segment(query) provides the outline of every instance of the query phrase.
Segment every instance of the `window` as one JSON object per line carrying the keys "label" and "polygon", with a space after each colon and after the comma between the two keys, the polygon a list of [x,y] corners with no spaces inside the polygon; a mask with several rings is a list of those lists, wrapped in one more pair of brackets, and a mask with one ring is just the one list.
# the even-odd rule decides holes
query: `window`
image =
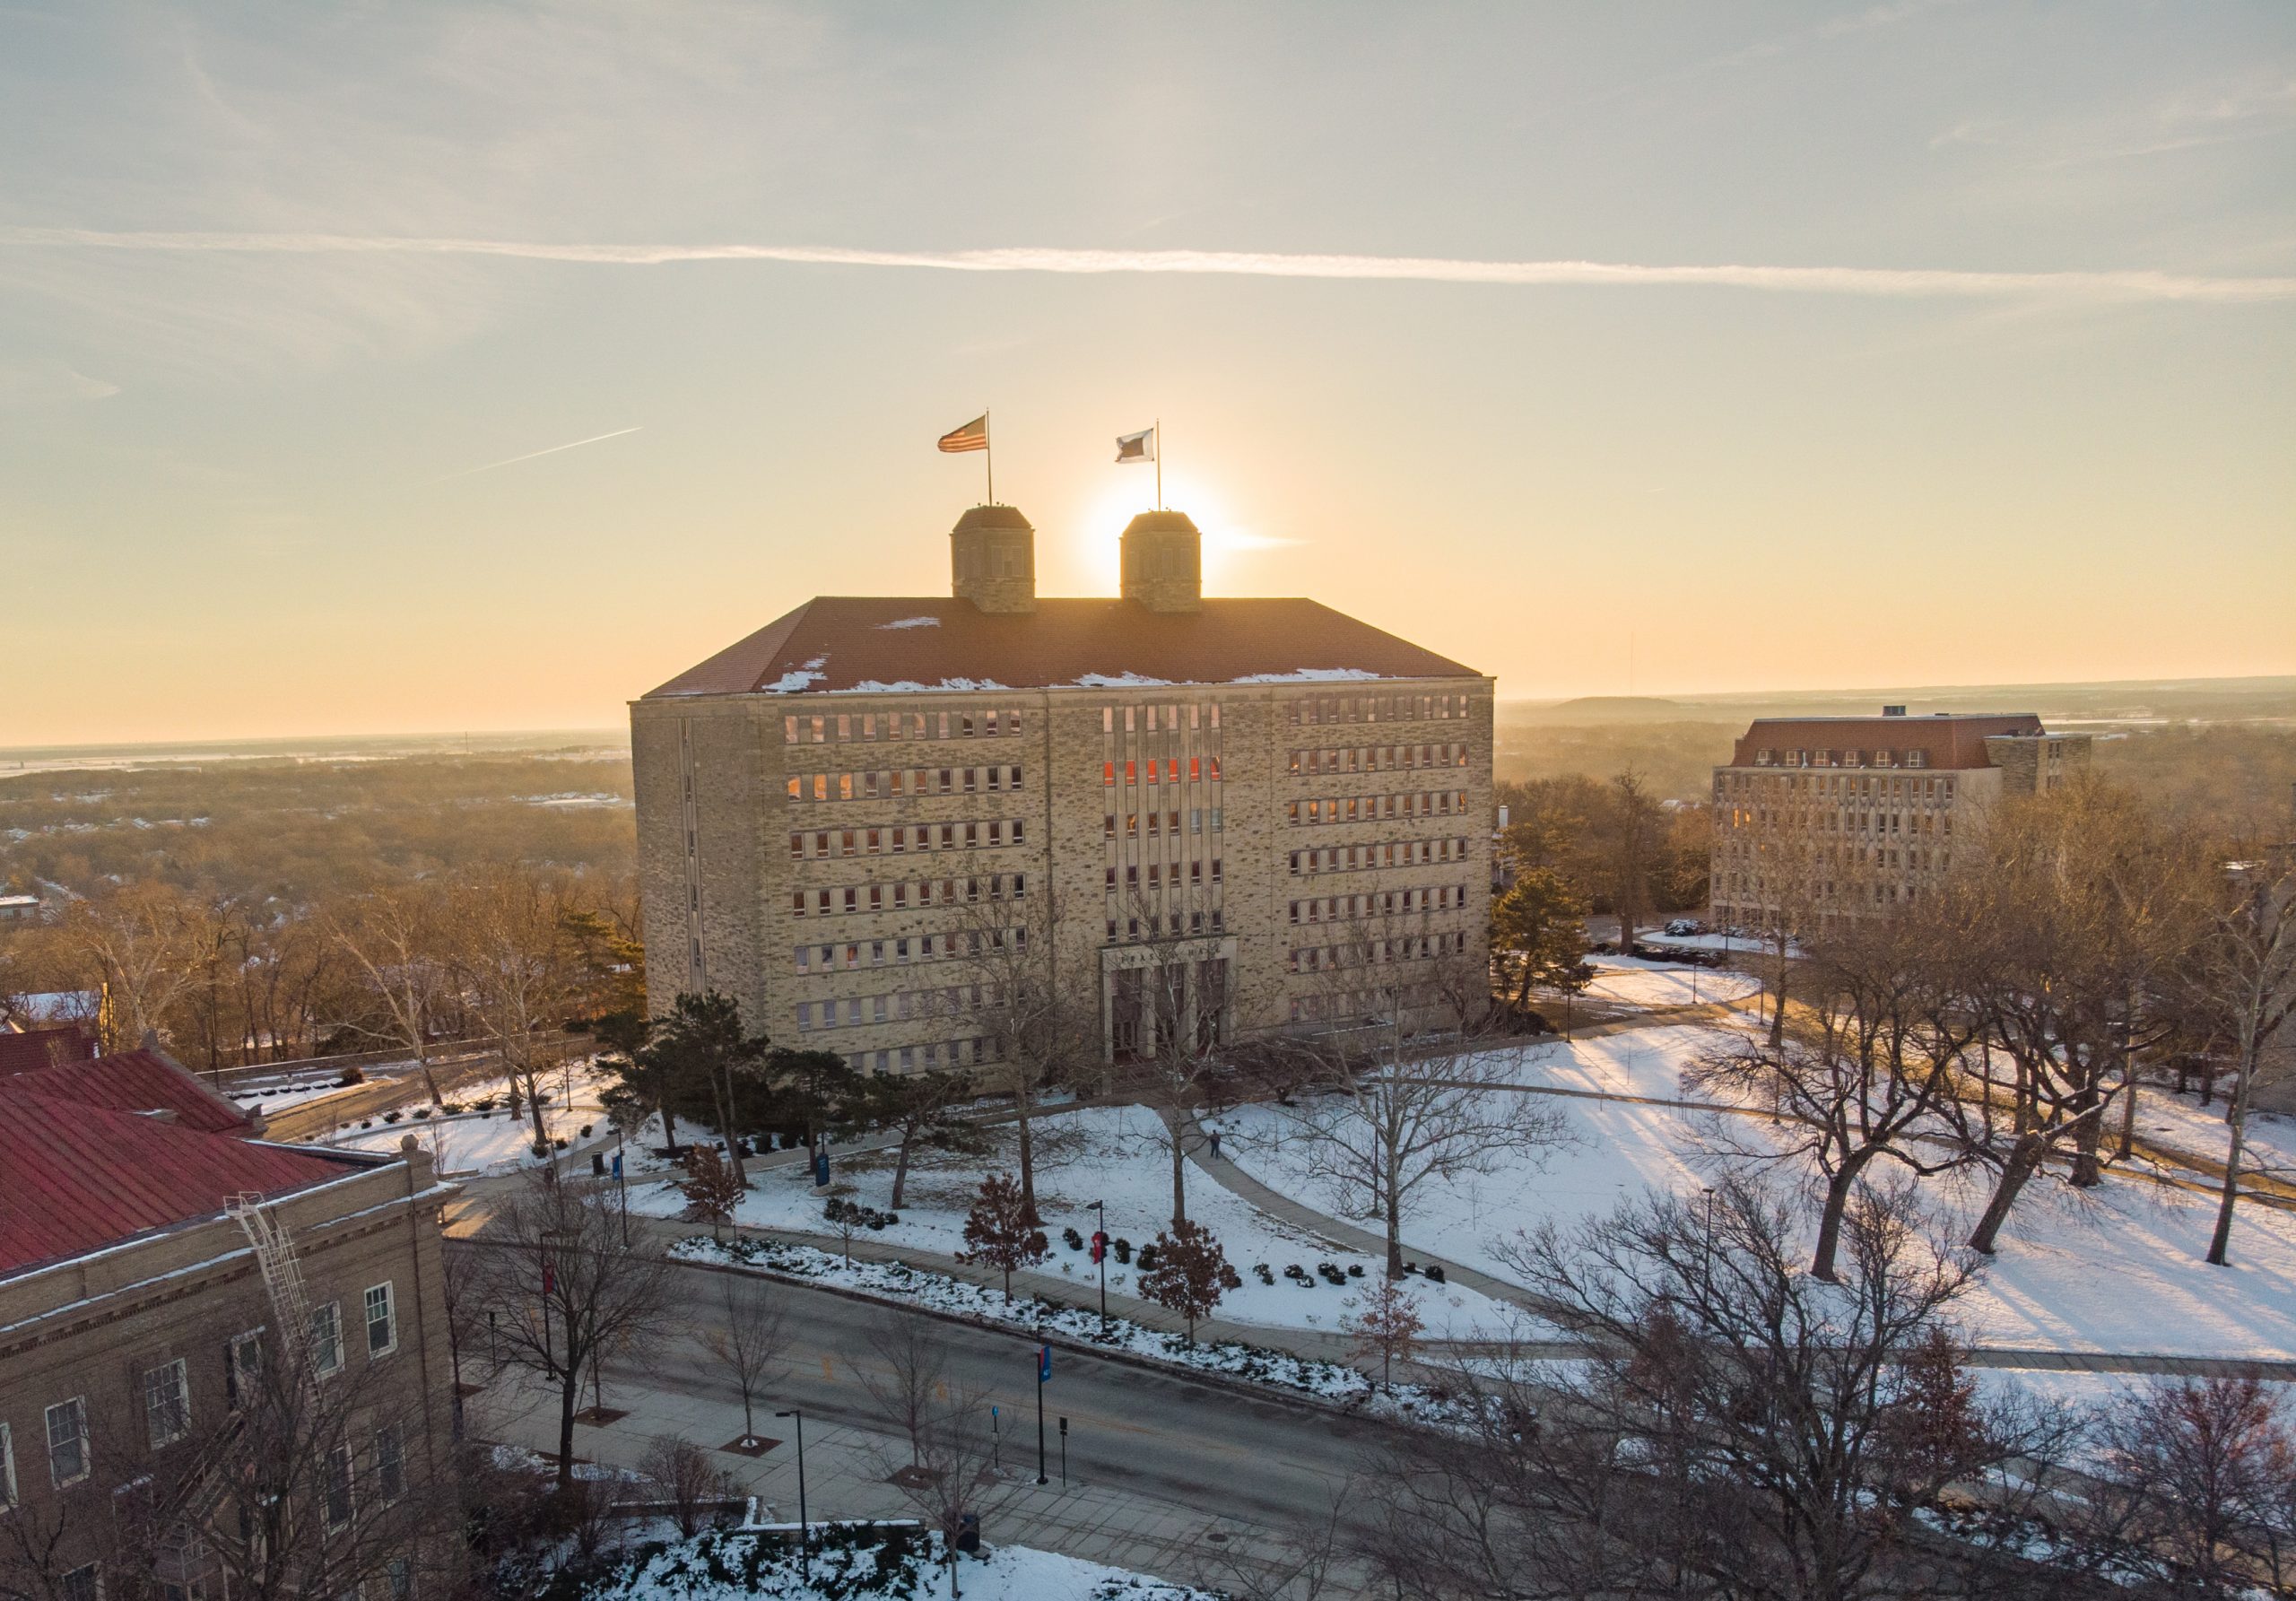
{"label": "window", "polygon": [[13,1451],[13,1440],[10,1426],[4,1422],[0,1422],[0,1511],[13,1510],[18,1502],[18,1491]]}
{"label": "window", "polygon": [[393,1285],[387,1282],[366,1289],[364,1299],[368,1352],[370,1359],[387,1354],[396,1349],[396,1340]]}
{"label": "window", "polygon": [[58,1601],[100,1601],[101,1588],[99,1565],[91,1562],[69,1571],[61,1576],[57,1591]]}
{"label": "window", "polygon": [[328,1452],[326,1463],[323,1493],[324,1516],[327,1532],[335,1533],[347,1527],[352,1519],[353,1510],[352,1448],[348,1442],[337,1442]]}
{"label": "window", "polygon": [[85,1401],[82,1396],[46,1407],[45,1423],[51,1481],[58,1488],[79,1481],[89,1475]]}
{"label": "window", "polygon": [[149,1444],[155,1449],[179,1440],[189,1431],[188,1403],[186,1362],[180,1358],[147,1370],[143,1373],[141,1386]]}
{"label": "window", "polygon": [[309,1333],[311,1359],[315,1371],[324,1377],[341,1370],[344,1362],[344,1355],[339,1303],[332,1301],[310,1309]]}
{"label": "window", "polygon": [[404,1556],[396,1556],[390,1559],[387,1566],[387,1594],[390,1601],[410,1601],[413,1588],[413,1571],[411,1559]]}
{"label": "window", "polygon": [[397,1499],[404,1492],[405,1485],[404,1444],[400,1428],[394,1424],[378,1430],[374,1437],[375,1484],[378,1500],[387,1504]]}

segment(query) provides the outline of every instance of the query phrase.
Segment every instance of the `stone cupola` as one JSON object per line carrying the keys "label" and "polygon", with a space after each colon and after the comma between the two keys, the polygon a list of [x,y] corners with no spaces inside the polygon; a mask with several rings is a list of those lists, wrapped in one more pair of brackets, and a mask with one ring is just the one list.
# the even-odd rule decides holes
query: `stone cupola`
{"label": "stone cupola", "polygon": [[1126,526],[1121,538],[1121,595],[1152,612],[1174,613],[1201,610],[1201,540],[1198,529],[1184,512],[1161,509],[1140,513]]}
{"label": "stone cupola", "polygon": [[983,613],[1022,613],[1035,611],[1033,526],[1017,509],[1007,505],[978,505],[962,513],[952,531],[952,596],[970,600]]}

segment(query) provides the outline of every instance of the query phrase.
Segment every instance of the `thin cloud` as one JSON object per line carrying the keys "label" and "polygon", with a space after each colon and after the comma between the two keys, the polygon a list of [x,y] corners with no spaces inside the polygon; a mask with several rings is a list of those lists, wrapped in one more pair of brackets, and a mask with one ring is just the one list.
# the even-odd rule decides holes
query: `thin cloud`
{"label": "thin cloud", "polygon": [[416,487],[424,487],[483,473],[641,431],[642,424],[556,446],[446,474],[427,481]]}
{"label": "thin cloud", "polygon": [[726,244],[560,244],[533,241],[310,233],[129,232],[19,227],[0,230],[0,244],[163,252],[495,257],[611,266],[743,261],[982,273],[1031,272],[1065,274],[1192,274],[1544,286],[1722,287],[1771,291],[1889,298],[2018,298],[2096,300],[2275,301],[2296,299],[2296,277],[2213,277],[2147,271],[1990,272],[1953,269],[1733,265],[1652,265],[1562,260],[1516,261],[1269,252],[1020,248],[946,251],[890,251],[833,247]]}

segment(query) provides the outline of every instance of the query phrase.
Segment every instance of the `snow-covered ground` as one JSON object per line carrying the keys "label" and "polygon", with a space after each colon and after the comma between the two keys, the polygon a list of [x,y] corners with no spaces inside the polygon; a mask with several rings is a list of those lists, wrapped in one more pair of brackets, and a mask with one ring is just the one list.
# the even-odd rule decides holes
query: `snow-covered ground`
{"label": "snow-covered ground", "polygon": [[[2124,1171],[2085,1196],[2044,1178],[2023,1195],[1960,1314],[1971,1337],[1982,1344],[2018,1348],[2296,1359],[2296,1216],[2251,1205],[2239,1215],[2228,1268],[2202,1262],[2214,1212],[2213,1197]],[[1574,1143],[1556,1152],[1512,1153],[1491,1173],[1431,1181],[1405,1220],[1410,1245],[1509,1277],[1498,1249],[1518,1231],[1599,1215],[1652,1188],[1693,1196],[1728,1167],[1750,1162],[1726,1148],[1770,1140],[1768,1118],[1557,1096],[1549,1103],[1567,1118]],[[1676,1098],[1681,1066],[1711,1030],[1643,1029],[1569,1045],[1552,1041],[1521,1048],[1510,1075],[1518,1082]],[[1322,1211],[1339,1199],[1307,1170],[1296,1121],[1279,1108],[1254,1107],[1231,1115],[1229,1153],[1263,1183]],[[1922,1191],[1946,1238],[1959,1240],[1986,1197],[1988,1175],[1978,1171],[1926,1180]]]}
{"label": "snow-covered ground", "polygon": [[1729,970],[1705,969],[1695,965],[1662,962],[1635,957],[1596,955],[1587,959],[1597,974],[1585,992],[1588,996],[1637,1006],[1652,1007],[1727,1002],[1751,997],[1761,988],[1761,980],[1751,975]]}
{"label": "snow-covered ground", "polygon": [[[919,1533],[917,1551],[878,1583],[880,1548],[874,1538],[818,1523],[811,1559],[812,1582],[802,1577],[798,1552],[780,1540],[735,1529],[709,1531],[634,1560],[622,1572],[588,1586],[584,1601],[739,1601],[753,1596],[777,1601],[873,1601],[944,1594],[947,1582],[937,1542]],[[957,1558],[961,1593],[972,1601],[1219,1601],[1211,1593],[1124,1570],[1024,1546],[1000,1545]]]}
{"label": "snow-covered ground", "polygon": [[307,1105],[345,1093],[361,1086],[338,1084],[330,1079],[320,1083],[308,1083],[267,1089],[233,1090],[227,1092],[227,1097],[247,1112],[259,1110],[268,1115],[275,1115],[291,1108]]}
{"label": "snow-covered ground", "polygon": [[847,1262],[833,1250],[756,1239],[720,1240],[697,1234],[672,1248],[672,1255],[685,1260],[735,1263],[777,1275],[832,1285],[877,1299],[912,1304],[977,1321],[1066,1337],[1171,1365],[1344,1402],[1370,1404],[1383,1415],[1422,1414],[1441,1403],[1416,1385],[1396,1384],[1377,1392],[1365,1374],[1337,1363],[1231,1341],[1187,1340],[1185,1334],[1158,1330],[1113,1314],[1104,1324],[1092,1308],[1052,1305],[1031,1299],[1019,1284],[1009,1300],[1002,1291],[899,1262]]}
{"label": "snow-covered ground", "polygon": [[[1062,1282],[1079,1299],[1097,1290],[1098,1275],[1086,1253],[1064,1244],[1065,1228],[1089,1239],[1098,1218],[1092,1201],[1105,1204],[1108,1232],[1137,1247],[1152,1240],[1171,1214],[1170,1167],[1154,1115],[1139,1107],[1086,1109],[1039,1120],[1035,1164],[1039,1205],[1052,1253],[1039,1272]],[[1370,1283],[1381,1269],[1378,1260],[1302,1232],[1243,1200],[1191,1163],[1186,1170],[1188,1217],[1211,1230],[1244,1283],[1219,1306],[1221,1318],[1274,1327],[1333,1328],[1357,1308],[1358,1286]],[[983,1171],[1017,1171],[1017,1135],[1004,1125],[996,1152],[985,1158],[919,1153],[912,1167],[898,1224],[866,1234],[873,1242],[953,1255],[963,1249],[962,1227]],[[746,1226],[827,1234],[822,1206],[802,1164],[752,1170],[752,1189],[735,1214]],[[1503,1327],[1507,1310],[1474,1291],[1415,1283],[1431,1334],[1464,1336]],[[838,1159],[834,1179],[853,1198],[880,1211],[890,1208],[893,1155],[877,1153]],[[631,1187],[632,1209],[671,1217],[683,1212],[683,1198],[665,1181]],[[1363,1270],[1343,1290],[1316,1275],[1323,1262]],[[1110,1260],[1108,1283],[1115,1293],[1134,1293],[1133,1269]],[[1307,1287],[1283,1276],[1293,1263],[1309,1275]],[[1265,1262],[1275,1283],[1265,1284],[1253,1269]]]}
{"label": "snow-covered ground", "polygon": [[[2164,1088],[2147,1085],[2140,1091],[2135,1125],[2139,1135],[2150,1144],[2204,1161],[2222,1163],[2225,1158],[2229,1132],[2222,1118],[2226,1101],[2222,1092],[2204,1109],[2196,1092],[2180,1095]],[[2263,1170],[2296,1179],[2296,1118],[2254,1109],[2249,1113],[2244,1142],[2243,1171]]]}
{"label": "snow-covered ground", "polygon": [[[418,1120],[410,1115],[393,1124],[373,1118],[370,1127],[341,1130],[325,1143],[342,1148],[396,1153],[404,1135],[413,1133],[430,1152],[440,1174],[493,1173],[535,1165],[544,1159],[534,1155],[531,1116],[523,1109],[513,1118],[500,1103],[491,1111],[462,1113]],[[607,1127],[598,1095],[605,1082],[585,1064],[573,1075],[571,1102],[566,1101],[564,1075],[553,1073],[544,1079],[545,1126],[554,1139],[564,1139],[570,1150],[582,1142],[581,1127],[590,1126],[593,1140],[603,1135]]]}

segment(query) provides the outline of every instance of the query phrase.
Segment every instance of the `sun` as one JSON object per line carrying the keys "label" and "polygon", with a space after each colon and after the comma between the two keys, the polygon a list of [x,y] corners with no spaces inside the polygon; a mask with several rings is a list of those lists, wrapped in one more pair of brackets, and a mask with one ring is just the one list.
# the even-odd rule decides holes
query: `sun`
{"label": "sun", "polygon": [[[1235,575],[1239,554],[1257,546],[1237,526],[1229,500],[1217,486],[1189,474],[1166,469],[1163,502],[1170,509],[1187,513],[1202,534],[1203,592],[1214,596],[1223,593],[1223,581]],[[1084,564],[1096,593],[1120,593],[1120,537],[1124,527],[1140,512],[1155,509],[1155,482],[1152,469],[1128,468],[1095,497],[1083,521],[1089,545]]]}

